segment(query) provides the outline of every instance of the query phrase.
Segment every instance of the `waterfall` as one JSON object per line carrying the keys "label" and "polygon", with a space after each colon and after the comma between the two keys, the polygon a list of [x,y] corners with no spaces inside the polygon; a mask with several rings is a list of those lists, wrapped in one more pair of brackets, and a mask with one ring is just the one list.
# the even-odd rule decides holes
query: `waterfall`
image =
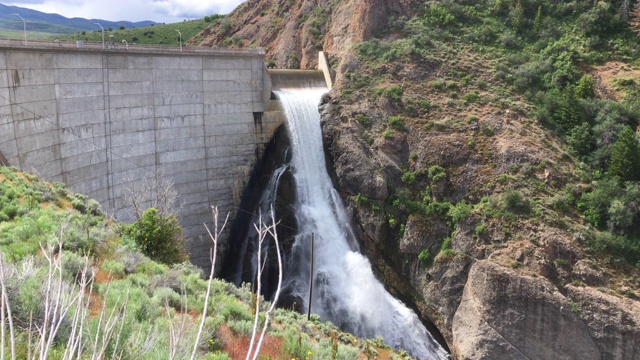
{"label": "waterfall", "polygon": [[[272,221],[270,207],[275,206],[278,187],[282,176],[287,171],[289,164],[282,164],[275,169],[257,205],[259,211],[252,216],[250,224],[255,224],[259,223],[259,217],[262,216],[263,223],[270,225]],[[257,250],[251,249],[247,249],[251,246],[257,244],[258,238],[258,234],[256,228],[251,225],[243,242],[238,255],[238,259],[244,259],[247,253],[251,253],[251,279],[255,279],[257,272]],[[243,261],[238,261],[233,279],[233,282],[238,286],[242,284],[243,265]],[[265,248],[263,251],[267,252],[268,248]]]}
{"label": "waterfall", "polygon": [[318,314],[322,320],[328,320],[345,330],[365,338],[383,337],[384,342],[397,349],[404,349],[417,359],[448,359],[448,354],[433,338],[415,314],[403,304],[388,293],[374,275],[369,261],[352,245],[357,243],[345,215],[345,209],[333,186],[326,169],[318,107],[322,94],[327,90],[310,88],[275,92],[285,111],[291,144],[292,155],[291,168],[293,173],[296,191],[295,209],[298,231],[293,247],[285,287],[293,295],[306,300],[308,296],[310,261],[310,239],[312,232],[315,237],[314,266],[314,286],[312,302],[312,312]]}

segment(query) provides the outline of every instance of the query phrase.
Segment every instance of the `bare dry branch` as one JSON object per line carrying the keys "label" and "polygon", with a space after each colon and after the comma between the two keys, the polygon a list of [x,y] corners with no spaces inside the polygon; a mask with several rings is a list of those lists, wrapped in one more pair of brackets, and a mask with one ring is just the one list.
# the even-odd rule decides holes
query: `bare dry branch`
{"label": "bare dry branch", "polygon": [[191,360],[195,360],[196,355],[199,342],[201,338],[207,314],[211,291],[211,287],[213,282],[215,267],[217,251],[218,240],[227,223],[229,218],[229,213],[226,217],[224,223],[220,229],[218,227],[218,218],[219,214],[217,206],[212,206],[212,218],[214,227],[214,231],[213,235],[205,223],[204,226],[210,238],[214,244],[214,246],[210,254],[211,266],[210,274],[208,280],[207,290],[201,320],[194,344],[191,356]]}
{"label": "bare dry branch", "polygon": [[[273,208],[271,206],[271,214],[272,224],[268,225],[263,222],[261,212],[259,216],[259,223],[254,225],[258,235],[258,262],[257,283],[255,313],[254,324],[249,349],[247,353],[246,360],[250,359],[255,360],[258,358],[267,331],[271,316],[278,301],[281,289],[283,272],[282,269],[282,260],[276,228],[275,216]],[[258,329],[261,304],[261,283],[262,273],[266,265],[266,258],[261,262],[261,256],[263,243],[269,236],[274,240],[277,254],[279,275],[276,292],[269,308],[265,313],[265,320],[258,340],[256,344],[256,337]]]}
{"label": "bare dry branch", "polygon": [[136,220],[140,219],[147,208],[157,208],[159,215],[164,217],[173,214],[178,214],[182,206],[177,200],[178,194],[172,181],[166,178],[161,170],[147,173],[140,179],[136,179],[132,177],[125,178],[124,180],[128,185],[124,190],[126,195],[125,199],[133,209],[134,215]]}

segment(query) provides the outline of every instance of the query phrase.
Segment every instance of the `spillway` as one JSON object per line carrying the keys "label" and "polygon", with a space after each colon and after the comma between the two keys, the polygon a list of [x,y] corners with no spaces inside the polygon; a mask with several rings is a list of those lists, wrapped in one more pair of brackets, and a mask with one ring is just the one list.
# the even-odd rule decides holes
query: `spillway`
{"label": "spillway", "polygon": [[284,86],[274,91],[285,112],[291,144],[292,157],[290,166],[293,174],[296,195],[295,212],[297,231],[291,252],[285,282],[285,290],[298,299],[308,299],[311,260],[310,237],[314,233],[315,242],[313,284],[312,312],[318,314],[322,320],[329,320],[344,330],[366,338],[382,337],[386,343],[397,349],[404,349],[418,359],[448,359],[448,354],[434,339],[421,322],[415,313],[388,293],[374,275],[369,261],[357,251],[356,241],[347,219],[345,209],[328,175],[324,155],[318,107],[322,94],[327,91],[326,87],[305,85],[302,89],[295,84],[290,88]]}

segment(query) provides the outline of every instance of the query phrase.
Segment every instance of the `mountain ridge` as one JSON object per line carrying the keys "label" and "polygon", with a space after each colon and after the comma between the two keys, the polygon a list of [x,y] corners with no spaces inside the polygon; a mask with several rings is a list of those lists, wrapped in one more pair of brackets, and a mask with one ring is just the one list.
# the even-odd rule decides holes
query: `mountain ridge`
{"label": "mountain ridge", "polygon": [[0,3],[0,29],[22,31],[24,25],[21,19],[13,14],[18,14],[25,19],[27,27],[27,31],[34,31],[54,33],[69,33],[100,30],[95,23],[98,22],[106,29],[110,27],[116,29],[123,25],[126,28],[151,26],[159,23],[151,21],[140,21],[136,22],[126,21],[112,21],[101,19],[89,19],[76,17],[72,18],[68,18],[58,14],[52,13],[46,13],[39,11],[21,7],[13,6],[8,6]]}

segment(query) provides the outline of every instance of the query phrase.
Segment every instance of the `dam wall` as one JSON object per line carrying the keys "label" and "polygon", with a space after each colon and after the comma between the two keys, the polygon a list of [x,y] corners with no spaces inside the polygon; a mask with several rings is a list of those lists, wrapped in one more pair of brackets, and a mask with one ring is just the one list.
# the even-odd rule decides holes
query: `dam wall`
{"label": "dam wall", "polygon": [[211,225],[210,205],[218,205],[221,214],[231,213],[231,220],[238,209],[242,192],[262,151],[281,121],[279,117],[262,115],[268,108],[271,92],[270,78],[264,65],[264,54],[261,50],[229,51],[168,52],[155,50],[66,48],[62,47],[28,47],[0,43],[0,162],[39,175],[50,182],[63,181],[72,190],[98,200],[106,212],[123,221],[133,221],[133,212],[127,197],[127,189],[144,187],[144,179],[158,173],[173,182],[181,207],[179,215],[193,263],[204,268],[209,267],[209,250],[212,246],[203,224]]}

